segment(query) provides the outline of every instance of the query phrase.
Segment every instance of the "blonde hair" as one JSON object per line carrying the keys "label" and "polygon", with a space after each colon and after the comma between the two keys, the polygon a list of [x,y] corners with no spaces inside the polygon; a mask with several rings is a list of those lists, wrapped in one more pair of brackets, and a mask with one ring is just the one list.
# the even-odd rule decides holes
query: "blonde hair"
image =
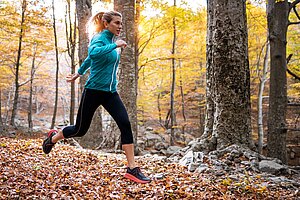
{"label": "blonde hair", "polygon": [[98,33],[104,30],[105,29],[104,22],[110,23],[112,20],[114,16],[118,16],[122,18],[122,17],[121,13],[114,11],[111,11],[107,12],[99,12],[95,14],[95,15],[90,18],[87,24],[87,31],[89,35],[90,38],[97,33]]}

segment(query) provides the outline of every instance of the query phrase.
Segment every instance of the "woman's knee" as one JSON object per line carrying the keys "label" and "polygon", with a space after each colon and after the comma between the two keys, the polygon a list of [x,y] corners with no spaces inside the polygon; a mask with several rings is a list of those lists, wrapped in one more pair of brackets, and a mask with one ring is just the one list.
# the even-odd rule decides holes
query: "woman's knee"
{"label": "woman's knee", "polygon": [[63,136],[66,138],[77,137],[81,137],[85,135],[87,133],[88,129],[89,128],[81,128],[74,125],[73,126],[69,126],[64,128],[63,131]]}

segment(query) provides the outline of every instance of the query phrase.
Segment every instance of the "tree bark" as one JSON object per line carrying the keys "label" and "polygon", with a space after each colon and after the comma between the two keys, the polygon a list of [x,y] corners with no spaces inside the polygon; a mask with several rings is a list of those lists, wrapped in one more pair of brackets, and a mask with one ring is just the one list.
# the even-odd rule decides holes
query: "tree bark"
{"label": "tree bark", "polygon": [[289,4],[287,0],[278,2],[274,0],[269,0],[267,7],[268,27],[269,31],[270,51],[271,62],[270,69],[270,92],[269,97],[268,132],[267,141],[268,139],[268,156],[273,157],[279,158],[282,162],[287,163],[286,140],[286,136],[287,132],[286,121],[287,95],[287,80],[286,71],[287,67],[286,62],[286,48],[287,38],[286,38],[288,23]]}
{"label": "tree bark", "polygon": [[[78,43],[79,43],[78,49],[79,67],[83,62],[88,54],[88,48],[89,40],[87,32],[86,26],[92,14],[92,7],[91,0],[76,0],[76,13],[78,21],[78,35],[79,39]],[[81,77],[80,78],[80,86],[81,92],[82,94],[83,90],[85,83],[87,79],[87,76],[83,76]]]}
{"label": "tree bark", "polygon": [[269,79],[267,78],[268,70],[268,61],[269,57],[270,45],[268,41],[266,45],[266,50],[263,63],[263,68],[262,73],[259,79],[260,79],[259,84],[259,89],[257,106],[258,114],[257,112],[258,117],[257,121],[258,129],[258,152],[262,154],[263,144],[264,135],[263,118],[263,97],[265,82]]}
{"label": "tree bark", "polygon": [[23,37],[25,26],[24,27],[25,21],[25,15],[27,7],[27,2],[28,1],[24,0],[22,2],[22,9],[20,29],[19,40],[17,56],[17,59],[15,69],[15,88],[13,104],[11,119],[11,125],[15,127],[15,119],[17,111],[18,106],[19,94],[19,90],[20,86],[19,81],[19,74],[20,62],[22,50]]}
{"label": "tree bark", "polygon": [[[67,49],[70,59],[71,63],[70,61],[71,74],[74,74],[75,72],[75,59],[76,41],[76,36],[77,38],[76,31],[77,21],[75,15],[75,20],[72,24],[71,9],[70,1],[67,1],[67,6],[65,18],[66,32]],[[75,82],[71,82],[71,89],[70,104],[70,108],[69,119],[70,125],[73,125],[74,124],[75,104]]]}
{"label": "tree bark", "polygon": [[209,140],[209,149],[214,149],[223,148],[229,145],[236,144],[253,148],[253,143],[251,137],[250,93],[250,73],[248,60],[248,56],[246,10],[246,1],[222,0],[208,0],[208,20],[207,53],[207,108],[205,134],[203,136]]}
{"label": "tree bark", "polygon": [[54,4],[54,0],[52,1],[53,17],[53,24],[54,36],[55,48],[56,64],[56,68],[55,85],[55,94],[54,109],[53,113],[51,127],[49,128],[53,129],[55,125],[56,117],[57,113],[58,97],[58,79],[59,67],[58,50],[57,36],[56,27],[55,9]]}
{"label": "tree bark", "polygon": [[[79,65],[81,65],[87,56],[88,52],[89,36],[88,37],[86,26],[92,14],[92,4],[90,0],[76,0],[76,12],[78,21],[78,25],[79,45],[78,49]],[[103,140],[104,136],[101,135],[102,129],[103,128],[102,123],[102,110],[100,106],[96,111],[89,129],[86,135],[80,138],[76,138],[82,147],[87,148],[96,148],[100,145]],[[88,76],[88,71],[85,75],[80,78],[80,89],[82,94],[84,86]]]}
{"label": "tree bark", "polygon": [[33,81],[35,73],[35,61],[37,49],[37,44],[34,44],[33,54],[33,58],[32,63],[30,77],[30,88],[29,95],[28,112],[28,127],[31,134],[32,132],[33,127],[32,116],[32,106],[33,90]]}
{"label": "tree bark", "polygon": [[[170,145],[173,146],[175,142],[175,138],[174,127],[176,123],[175,120],[176,117],[174,116],[176,115],[174,107],[175,101],[174,95],[175,91],[176,77],[176,62],[175,58],[176,50],[176,37],[177,32],[176,27],[176,18],[174,15],[173,20],[173,32],[172,51],[171,49],[172,57],[171,62],[172,74],[172,78],[170,96],[170,120],[171,124],[170,141]],[[175,10],[176,8],[176,0],[174,0],[173,2],[173,6]]]}
{"label": "tree bark", "polygon": [[2,91],[0,86],[0,131],[1,133],[4,129],[4,126],[2,118]]}
{"label": "tree bark", "polygon": [[119,88],[120,94],[127,110],[131,124],[134,138],[134,142],[136,145],[138,131],[137,124],[137,64],[136,60],[137,58],[136,49],[135,45],[136,45],[135,39],[136,39],[135,35],[137,30],[135,30],[135,1],[131,0],[114,0],[114,6],[115,10],[121,12],[123,17],[123,26],[124,34],[122,34],[123,38],[127,43],[127,47],[122,50],[121,60],[119,70]]}

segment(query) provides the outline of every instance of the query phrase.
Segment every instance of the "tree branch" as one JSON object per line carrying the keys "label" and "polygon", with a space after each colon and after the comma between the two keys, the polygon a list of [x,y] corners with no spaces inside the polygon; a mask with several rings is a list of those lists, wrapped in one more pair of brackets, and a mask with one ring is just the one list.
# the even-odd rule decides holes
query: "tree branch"
{"label": "tree branch", "polygon": [[300,4],[300,0],[296,0],[290,4],[290,8],[291,8],[295,7],[299,2]]}
{"label": "tree branch", "polygon": [[300,24],[300,20],[299,22],[288,22],[288,26],[291,25],[295,25]]}
{"label": "tree branch", "polygon": [[[288,69],[288,66],[287,68],[287,72],[295,78],[295,79],[300,80],[300,77],[298,76],[294,73]],[[294,54],[291,54],[287,57],[286,61],[287,65],[289,63],[293,55]]]}
{"label": "tree branch", "polygon": [[[288,11],[289,15],[288,13],[289,16],[292,9],[293,9],[295,13],[295,14],[300,21],[300,17],[296,9],[296,6],[299,2],[300,4],[300,0],[295,0],[294,2],[290,3],[289,4],[289,13]],[[300,24],[300,22],[288,22],[288,27],[289,25]]]}

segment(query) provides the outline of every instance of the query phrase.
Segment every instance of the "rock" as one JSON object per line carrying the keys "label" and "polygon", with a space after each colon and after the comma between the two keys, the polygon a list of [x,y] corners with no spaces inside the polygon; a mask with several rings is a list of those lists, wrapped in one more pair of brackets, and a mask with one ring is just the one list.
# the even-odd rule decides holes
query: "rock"
{"label": "rock", "polygon": [[167,149],[168,148],[168,144],[163,142],[159,142],[155,144],[154,148],[159,151],[163,149]]}
{"label": "rock", "polygon": [[285,166],[281,165],[276,162],[268,160],[261,160],[263,161],[259,162],[259,169],[260,171],[269,173],[274,174],[279,174],[283,173],[287,171],[287,168]]}
{"label": "rock", "polygon": [[153,128],[152,127],[148,127],[147,126],[146,131],[153,131]]}
{"label": "rock", "polygon": [[205,172],[208,168],[209,170],[209,166],[206,164],[202,164],[194,171],[200,173]]}
{"label": "rock", "polygon": [[162,137],[156,134],[150,133],[151,132],[146,132],[145,139],[145,146],[148,147],[152,147],[157,143],[163,141]]}
{"label": "rock", "polygon": [[179,160],[179,164],[185,166],[187,166],[193,162],[193,158],[194,154],[193,156],[193,151],[189,151],[183,158]]}
{"label": "rock", "polygon": [[200,165],[200,163],[191,163],[188,165],[188,169],[190,172],[194,172]]}
{"label": "rock", "polygon": [[170,155],[169,156],[173,154],[182,149],[182,147],[176,146],[169,146],[166,153],[168,154],[166,155]]}

